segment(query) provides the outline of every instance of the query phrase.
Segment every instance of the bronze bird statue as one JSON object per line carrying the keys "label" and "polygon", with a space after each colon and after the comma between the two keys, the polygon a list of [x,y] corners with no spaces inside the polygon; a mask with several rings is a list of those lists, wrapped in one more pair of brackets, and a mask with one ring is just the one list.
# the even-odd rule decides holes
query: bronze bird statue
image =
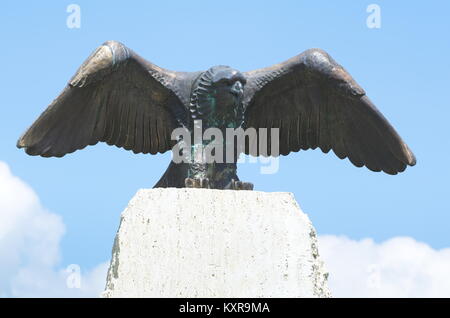
{"label": "bronze bird statue", "polygon": [[[278,129],[279,154],[284,155],[302,150],[320,148],[325,154],[332,150],[341,159],[348,158],[357,167],[365,166],[372,171],[381,171],[394,175],[417,163],[414,155],[392,126],[371,102],[363,90],[343,67],[338,64],[325,52],[319,49],[310,49],[282,63],[248,72],[242,73],[227,66],[216,66],[202,72],[176,72],[161,68],[145,60],[121,43],[109,40],[95,50],[81,66],[63,91],[47,108],[18,141],[17,146],[25,149],[27,154],[48,157],[59,157],[102,141],[138,153],[163,153],[173,148],[181,139],[173,139],[172,132],[181,127],[192,133],[196,121],[202,120],[203,130],[213,126],[222,131],[231,128],[254,129],[260,135],[261,128]],[[253,184],[238,179],[236,162],[240,152],[257,156],[277,156],[270,150],[263,152],[261,147],[250,147],[247,139],[246,145],[236,150],[231,162],[172,162],[154,187],[196,187],[222,189],[253,189]]]}

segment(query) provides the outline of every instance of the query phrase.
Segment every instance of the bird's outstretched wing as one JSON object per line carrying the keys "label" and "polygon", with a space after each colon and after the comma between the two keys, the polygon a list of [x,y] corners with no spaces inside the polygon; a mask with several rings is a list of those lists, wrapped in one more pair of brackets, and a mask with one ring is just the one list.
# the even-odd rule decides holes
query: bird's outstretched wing
{"label": "bird's outstretched wing", "polygon": [[136,153],[154,153],[168,151],[174,143],[170,137],[173,129],[183,124],[188,115],[185,104],[183,90],[189,89],[189,79],[192,74],[168,71],[146,61],[119,42],[108,41],[94,51],[82,65],[63,91],[40,116],[18,141],[17,146],[25,149],[27,154],[48,157],[60,157],[100,141],[130,150]]}
{"label": "bird's outstretched wing", "polygon": [[[248,80],[244,92],[245,119],[243,128],[279,128],[279,153],[285,155],[293,151],[319,148],[326,154],[331,148],[341,160],[347,157],[357,167],[365,166],[373,171],[383,171],[389,174],[396,174],[405,170],[406,166],[416,164],[416,158],[394,129],[368,98],[363,90],[343,67],[338,64],[324,51],[317,49],[311,49],[280,64],[244,73]],[[264,153],[252,153],[248,146],[245,152],[254,155],[264,155]]]}

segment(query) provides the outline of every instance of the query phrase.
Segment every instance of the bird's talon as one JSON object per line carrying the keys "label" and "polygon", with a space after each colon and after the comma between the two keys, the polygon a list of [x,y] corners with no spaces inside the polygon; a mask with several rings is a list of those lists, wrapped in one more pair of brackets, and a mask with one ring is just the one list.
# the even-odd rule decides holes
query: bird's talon
{"label": "bird's talon", "polygon": [[210,188],[209,178],[185,178],[185,187],[188,188]]}
{"label": "bird's talon", "polygon": [[245,182],[239,181],[233,179],[231,182],[231,189],[236,190],[253,190],[254,185],[253,184],[249,182]]}
{"label": "bird's talon", "polygon": [[188,188],[193,188],[194,186],[194,179],[190,178],[185,178],[185,187]]}

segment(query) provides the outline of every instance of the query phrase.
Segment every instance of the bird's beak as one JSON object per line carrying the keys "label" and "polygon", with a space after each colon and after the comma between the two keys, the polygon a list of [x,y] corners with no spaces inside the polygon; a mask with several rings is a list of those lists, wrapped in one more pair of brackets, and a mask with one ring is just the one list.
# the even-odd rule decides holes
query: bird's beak
{"label": "bird's beak", "polygon": [[236,81],[233,85],[231,89],[231,92],[233,95],[240,96],[243,94],[243,86],[241,82],[240,81]]}

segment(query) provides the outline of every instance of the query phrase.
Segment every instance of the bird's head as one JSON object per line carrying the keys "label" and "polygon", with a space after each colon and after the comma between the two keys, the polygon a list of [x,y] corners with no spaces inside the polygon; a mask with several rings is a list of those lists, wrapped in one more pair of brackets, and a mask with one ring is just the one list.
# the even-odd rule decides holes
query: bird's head
{"label": "bird's head", "polygon": [[241,101],[243,96],[243,91],[246,80],[243,74],[237,70],[227,66],[214,66],[209,70],[212,76],[211,81],[211,88],[212,96],[215,98],[216,102],[217,111],[225,110],[224,108],[232,107],[236,107]]}
{"label": "bird's head", "polygon": [[240,72],[228,66],[215,66],[202,73],[196,82],[191,99],[192,112],[195,118],[207,120],[210,125],[214,125],[218,127],[238,126],[242,120],[243,116],[242,106],[242,102],[246,80],[245,76]]}

